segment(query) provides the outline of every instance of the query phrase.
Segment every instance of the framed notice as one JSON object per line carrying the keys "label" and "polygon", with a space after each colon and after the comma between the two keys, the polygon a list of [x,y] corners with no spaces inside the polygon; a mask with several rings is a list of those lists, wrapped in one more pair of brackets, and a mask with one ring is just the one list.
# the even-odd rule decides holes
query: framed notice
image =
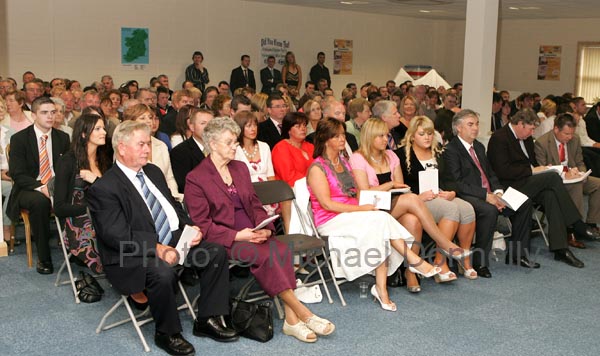
{"label": "framed notice", "polygon": [[335,39],[334,42],[334,62],[333,75],[352,75],[353,57],[353,40]]}
{"label": "framed notice", "polygon": [[261,63],[266,65],[268,56],[274,56],[276,59],[276,63],[281,67],[285,62],[285,55],[290,49],[290,41],[278,38],[272,37],[265,37],[260,39],[260,49]]}
{"label": "framed notice", "polygon": [[562,46],[541,45],[539,48],[538,67],[537,80],[553,80],[557,81],[560,80],[561,52]]}
{"label": "framed notice", "polygon": [[145,65],[149,64],[149,28],[121,28],[121,65]]}

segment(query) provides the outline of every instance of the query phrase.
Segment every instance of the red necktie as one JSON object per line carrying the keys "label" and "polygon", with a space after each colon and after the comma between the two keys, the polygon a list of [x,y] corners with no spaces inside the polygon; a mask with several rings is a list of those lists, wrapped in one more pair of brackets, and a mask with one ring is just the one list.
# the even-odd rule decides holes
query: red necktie
{"label": "red necktie", "polygon": [[566,158],[565,157],[565,148],[563,143],[559,143],[559,158],[560,162],[564,162]]}
{"label": "red necktie", "polygon": [[473,146],[472,145],[469,149],[469,151],[470,155],[480,172],[482,181],[482,187],[486,189],[489,194],[491,191],[488,179],[482,168],[478,159],[475,153]]}
{"label": "red necktie", "polygon": [[47,150],[47,144],[46,144],[48,137],[47,135],[42,135],[41,140],[39,151],[40,169],[40,173],[41,183],[45,185],[52,177],[52,172],[50,168],[49,158]]}

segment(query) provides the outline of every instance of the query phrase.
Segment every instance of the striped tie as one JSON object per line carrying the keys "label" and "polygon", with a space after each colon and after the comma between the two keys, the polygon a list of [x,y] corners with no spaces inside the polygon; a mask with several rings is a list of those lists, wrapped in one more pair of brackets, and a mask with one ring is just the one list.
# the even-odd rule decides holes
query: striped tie
{"label": "striped tie", "polygon": [[141,171],[136,174],[136,176],[140,181],[144,197],[151,211],[152,217],[154,221],[157,234],[158,234],[158,242],[164,245],[168,245],[172,237],[168,220],[166,214],[163,209],[160,203],[157,199],[155,195],[151,192],[145,182],[144,175],[142,171]]}
{"label": "striped tie", "polygon": [[41,135],[41,142],[39,150],[40,170],[40,174],[41,182],[44,186],[52,177],[52,172],[50,168],[50,164],[47,149],[47,144],[48,135]]}

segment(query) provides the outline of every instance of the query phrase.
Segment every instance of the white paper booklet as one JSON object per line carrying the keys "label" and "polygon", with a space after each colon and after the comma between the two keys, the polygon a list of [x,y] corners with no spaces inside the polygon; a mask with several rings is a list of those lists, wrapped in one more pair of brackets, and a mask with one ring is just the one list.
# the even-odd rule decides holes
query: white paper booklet
{"label": "white paper booklet", "polygon": [[388,191],[363,190],[362,190],[361,189],[360,194],[359,205],[371,204],[378,208],[382,210],[390,210],[391,206],[391,193]]}
{"label": "white paper booklet", "polygon": [[436,196],[439,192],[439,188],[438,169],[427,169],[419,172],[419,194],[431,190]]}
{"label": "white paper booklet", "polygon": [[584,173],[580,173],[579,176],[574,178],[568,179],[564,177],[563,178],[563,183],[566,184],[571,184],[581,182],[584,180],[591,174],[592,170],[590,168],[588,171]]}
{"label": "white paper booklet", "polygon": [[256,231],[261,229],[268,225],[271,222],[277,219],[281,215],[275,214],[277,215],[274,215],[265,219],[255,227],[251,230],[253,231]]}
{"label": "white paper booklet", "polygon": [[514,211],[518,210],[523,203],[529,199],[526,195],[511,187],[509,187],[503,195],[499,199],[508,207]]}
{"label": "white paper booklet", "polygon": [[563,171],[563,166],[561,165],[554,165],[552,166],[548,166],[548,169],[545,170],[532,173],[532,175],[542,174],[545,173],[549,173],[554,172],[559,174],[560,175]]}
{"label": "white paper booklet", "polygon": [[191,242],[197,235],[199,231],[188,225],[186,225],[175,248],[179,254],[179,260],[178,264],[183,265],[186,258],[191,248]]}

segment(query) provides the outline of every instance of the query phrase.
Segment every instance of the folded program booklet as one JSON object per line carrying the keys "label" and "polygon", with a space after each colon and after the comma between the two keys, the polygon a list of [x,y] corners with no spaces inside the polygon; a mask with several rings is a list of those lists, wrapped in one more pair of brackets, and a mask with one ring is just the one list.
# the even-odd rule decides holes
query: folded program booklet
{"label": "folded program booklet", "polygon": [[183,231],[175,248],[179,255],[179,259],[178,264],[183,265],[186,258],[191,248],[191,242],[197,235],[199,231],[188,225],[186,225]]}
{"label": "folded program booklet", "polygon": [[523,203],[528,200],[528,197],[524,194],[511,187],[509,187],[503,195],[499,199],[508,207],[514,211],[518,210]]}

